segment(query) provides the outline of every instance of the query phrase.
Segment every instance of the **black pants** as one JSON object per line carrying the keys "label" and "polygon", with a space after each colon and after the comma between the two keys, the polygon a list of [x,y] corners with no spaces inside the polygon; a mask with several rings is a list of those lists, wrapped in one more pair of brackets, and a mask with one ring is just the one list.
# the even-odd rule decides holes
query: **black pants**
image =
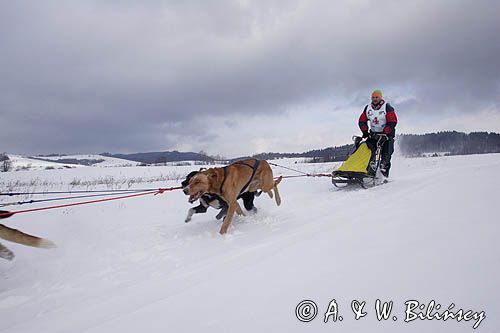
{"label": "black pants", "polygon": [[387,141],[384,144],[382,148],[381,155],[382,155],[381,159],[381,163],[385,166],[386,173],[388,176],[391,165],[391,158],[394,151],[394,138],[389,137]]}
{"label": "black pants", "polygon": [[[391,168],[391,158],[394,151],[394,138],[390,137],[389,137],[387,141],[386,140],[382,146],[381,153],[381,164],[386,171],[384,173],[385,176],[388,176],[390,168]],[[372,158],[373,160],[375,154],[377,142],[375,139],[368,139],[367,142],[368,147],[372,150]]]}

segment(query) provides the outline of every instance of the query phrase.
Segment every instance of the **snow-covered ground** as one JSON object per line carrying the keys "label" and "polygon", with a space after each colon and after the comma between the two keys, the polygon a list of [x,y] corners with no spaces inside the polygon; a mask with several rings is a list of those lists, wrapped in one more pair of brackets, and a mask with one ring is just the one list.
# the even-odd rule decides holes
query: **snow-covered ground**
{"label": "snow-covered ground", "polygon": [[[195,215],[191,223],[185,224],[184,217],[190,205],[181,191],[125,200],[35,213],[20,214],[2,222],[18,229],[51,239],[59,246],[52,250],[35,249],[1,241],[17,254],[14,262],[0,261],[0,332],[382,332],[472,332],[475,321],[414,320],[405,324],[405,301],[416,300],[426,305],[433,299],[441,305],[440,313],[454,303],[452,311],[469,310],[487,315],[476,330],[480,332],[499,332],[499,312],[500,251],[498,213],[500,154],[407,159],[395,158],[390,183],[367,190],[334,190],[328,178],[293,178],[283,180],[279,187],[283,202],[279,208],[266,195],[256,198],[257,214],[234,218],[228,234],[219,236],[220,222],[215,220],[216,211]],[[165,167],[93,168],[3,173],[0,188],[40,190],[46,185],[51,189],[105,188],[111,185],[122,188],[176,186],[179,178],[196,167]],[[294,312],[302,300],[313,300],[318,306],[318,316],[309,323],[299,321]],[[296,164],[288,159],[274,162],[309,172],[329,172],[338,164]],[[391,317],[386,321],[378,321],[375,314],[375,301],[394,301]],[[333,298],[337,303],[342,321],[324,323],[324,314]],[[351,305],[352,300],[366,301],[366,317],[355,320]],[[275,175],[294,173],[274,167]],[[119,182],[128,178],[136,179],[133,183]],[[113,179],[110,183],[95,181],[100,179]]]}

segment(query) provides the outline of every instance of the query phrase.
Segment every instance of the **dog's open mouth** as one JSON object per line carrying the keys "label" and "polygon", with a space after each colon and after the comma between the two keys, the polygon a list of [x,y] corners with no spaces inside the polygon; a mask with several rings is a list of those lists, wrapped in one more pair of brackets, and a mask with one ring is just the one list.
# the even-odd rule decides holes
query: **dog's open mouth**
{"label": "dog's open mouth", "polygon": [[199,199],[203,193],[201,192],[202,191],[198,192],[194,194],[190,195],[189,199],[187,200],[191,203],[192,203]]}

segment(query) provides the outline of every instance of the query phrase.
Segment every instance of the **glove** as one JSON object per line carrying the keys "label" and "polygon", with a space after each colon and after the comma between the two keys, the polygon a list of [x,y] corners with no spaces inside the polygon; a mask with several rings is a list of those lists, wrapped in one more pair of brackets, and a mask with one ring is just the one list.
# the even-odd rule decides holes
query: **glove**
{"label": "glove", "polygon": [[356,150],[359,146],[362,140],[362,138],[357,136],[355,137],[354,138],[354,144],[356,148]]}
{"label": "glove", "polygon": [[362,138],[368,138],[369,136],[369,134],[366,130],[364,133],[363,131]]}
{"label": "glove", "polygon": [[383,128],[383,133],[387,135],[390,135],[393,130],[393,127],[389,125],[385,125],[384,130]]}

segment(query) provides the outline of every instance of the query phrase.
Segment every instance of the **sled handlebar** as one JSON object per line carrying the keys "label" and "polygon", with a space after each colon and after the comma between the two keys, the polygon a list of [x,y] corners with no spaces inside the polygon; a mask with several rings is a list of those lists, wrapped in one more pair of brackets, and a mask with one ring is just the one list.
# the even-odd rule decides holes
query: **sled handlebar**
{"label": "sled handlebar", "polygon": [[[388,140],[388,136],[386,134],[382,133],[376,133],[370,132],[370,133],[367,139],[372,138],[370,139],[376,140],[377,144],[377,146],[381,145],[383,143]],[[357,148],[362,142],[363,141],[363,137],[359,136],[352,136],[352,139],[357,150]]]}
{"label": "sled handlebar", "polygon": [[380,137],[381,138],[387,139],[389,137],[385,134],[381,133],[375,133],[374,132],[373,137],[379,139],[380,141]]}
{"label": "sled handlebar", "polygon": [[[371,132],[368,137],[369,138],[377,139],[378,140],[381,138],[383,138],[387,139],[388,137],[386,134],[382,133],[375,133]],[[364,137],[354,135],[356,136],[352,136],[353,143],[354,142],[358,142],[362,140],[363,138]]]}

